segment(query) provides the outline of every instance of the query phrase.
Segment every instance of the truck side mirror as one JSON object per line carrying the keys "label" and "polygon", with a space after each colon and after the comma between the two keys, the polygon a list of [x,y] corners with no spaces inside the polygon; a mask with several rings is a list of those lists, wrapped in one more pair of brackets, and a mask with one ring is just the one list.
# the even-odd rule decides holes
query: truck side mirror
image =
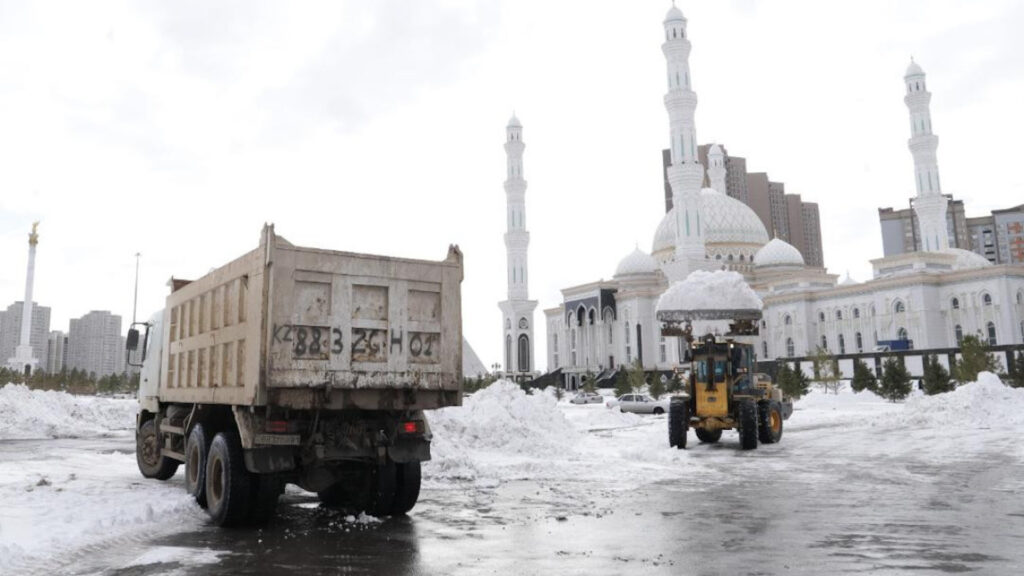
{"label": "truck side mirror", "polygon": [[139,340],[140,334],[138,330],[132,327],[128,332],[126,339],[126,349],[130,351],[134,351],[138,349]]}

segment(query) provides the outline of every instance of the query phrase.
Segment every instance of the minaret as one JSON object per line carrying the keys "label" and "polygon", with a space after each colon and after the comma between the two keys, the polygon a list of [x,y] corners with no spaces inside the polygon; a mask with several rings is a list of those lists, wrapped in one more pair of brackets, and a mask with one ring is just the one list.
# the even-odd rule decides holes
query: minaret
{"label": "minaret", "polygon": [[15,356],[8,360],[8,367],[29,376],[36,368],[40,360],[33,357],[33,351],[30,340],[31,336],[33,301],[34,263],[38,238],[37,228],[39,222],[35,222],[29,235],[29,257],[28,262],[25,295],[22,314],[20,342],[15,351]]}
{"label": "minaret", "polygon": [[507,300],[499,303],[503,316],[503,335],[504,369],[507,374],[522,380],[534,372],[533,336],[534,316],[537,301],[528,300],[528,255],[529,233],[526,229],[525,193],[527,184],[523,177],[523,154],[525,146],[522,140],[522,125],[513,113],[506,129],[507,178],[504,185],[507,202],[507,231],[505,235],[505,242],[507,253]]}
{"label": "minaret", "polygon": [[675,261],[664,270],[671,280],[682,280],[694,269],[703,267],[706,256],[704,237],[700,220],[700,194],[705,171],[699,161],[694,116],[698,98],[691,88],[691,78],[688,60],[692,45],[686,37],[687,20],[674,4],[664,19],[665,39],[662,49],[667,61],[668,93],[663,97],[670,121],[670,148],[671,164],[668,168],[668,179],[672,191],[676,230]]}
{"label": "minaret", "polygon": [[913,156],[915,168],[915,180],[917,194],[912,203],[918,222],[920,233],[920,248],[924,251],[938,251],[947,249],[949,245],[947,218],[947,199],[941,192],[936,152],[939,138],[933,134],[930,113],[930,104],[931,94],[926,87],[925,74],[919,65],[912,60],[904,76],[907,90],[904,100],[909,110],[911,127],[911,137],[908,141],[908,146]]}
{"label": "minaret", "polygon": [[708,152],[708,165],[707,172],[710,183],[710,187],[723,195],[727,195],[727,186],[726,177],[727,173],[724,154],[721,148],[718,144],[712,144]]}

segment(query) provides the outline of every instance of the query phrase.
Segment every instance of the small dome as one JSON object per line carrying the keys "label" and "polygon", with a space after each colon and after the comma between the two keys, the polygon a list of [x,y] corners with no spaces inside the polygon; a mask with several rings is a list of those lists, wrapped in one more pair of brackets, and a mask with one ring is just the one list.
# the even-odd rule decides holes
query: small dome
{"label": "small dome", "polygon": [[522,126],[521,122],[519,120],[515,114],[514,112],[508,123],[508,127],[517,127],[521,128]]}
{"label": "small dome", "polygon": [[856,285],[860,283],[852,278],[848,270],[846,276],[846,277],[839,282],[839,285],[843,286]]}
{"label": "small dome", "polygon": [[658,266],[655,260],[650,256],[637,248],[619,262],[615,272],[615,277],[630,275],[652,274],[658,270]]}
{"label": "small dome", "polygon": [[686,20],[682,12],[674,3],[667,13],[665,19],[665,23],[672,21],[681,21],[685,22]]}
{"label": "small dome", "polygon": [[725,156],[720,146],[716,143],[712,144],[708,152],[708,156]]}
{"label": "small dome", "polygon": [[675,232],[674,228],[675,208],[673,207],[670,211],[666,213],[657,228],[652,246],[652,254],[657,254],[665,250],[674,250],[675,244]]}
{"label": "small dome", "polygon": [[805,262],[799,250],[790,244],[778,238],[774,238],[760,249],[754,256],[754,263],[756,267],[793,266],[805,267]]}
{"label": "small dome", "polygon": [[739,200],[718,192],[712,188],[704,188],[701,192],[701,223],[706,245],[721,244],[754,244],[764,246],[769,240],[766,229],[757,214],[748,206]]}
{"label": "small dome", "polygon": [[905,77],[916,76],[923,76],[924,74],[923,69],[912,59],[910,64],[906,70]]}
{"label": "small dome", "polygon": [[964,270],[982,268],[992,266],[992,263],[982,256],[973,252],[957,248],[948,248],[942,252],[954,255],[958,258],[954,265],[954,270]]}

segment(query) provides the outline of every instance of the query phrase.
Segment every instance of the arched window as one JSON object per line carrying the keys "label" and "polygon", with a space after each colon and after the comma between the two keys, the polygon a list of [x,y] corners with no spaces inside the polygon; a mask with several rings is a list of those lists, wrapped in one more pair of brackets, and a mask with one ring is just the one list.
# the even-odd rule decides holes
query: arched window
{"label": "arched window", "polygon": [[577,356],[576,343],[577,339],[576,330],[572,329],[570,333],[570,349],[571,365],[575,366],[577,362]]}
{"label": "arched window", "polygon": [[951,301],[951,308],[955,310],[960,309],[960,302],[958,298],[954,297]]}
{"label": "arched window", "polygon": [[786,343],[786,351],[787,357],[791,357],[795,356],[794,344],[792,338],[787,338]]}
{"label": "arched window", "polygon": [[955,337],[955,341],[958,346],[961,345],[963,338],[963,333],[962,326],[959,324],[955,326],[954,333]]}
{"label": "arched window", "polygon": [[985,292],[982,296],[982,301],[983,305],[987,306],[991,306],[992,304],[992,299],[990,294]]}
{"label": "arched window", "polygon": [[991,347],[997,345],[996,328],[994,322],[987,322],[988,343]]}
{"label": "arched window", "polygon": [[836,320],[842,320],[842,311],[840,310],[836,310],[835,314]]}
{"label": "arched window", "polygon": [[763,340],[762,345],[762,357],[767,359],[768,355],[768,349],[767,342]]}
{"label": "arched window", "polygon": [[784,325],[791,325],[792,323],[792,317],[788,314],[786,314],[784,318]]}
{"label": "arched window", "polygon": [[511,328],[511,320],[508,318],[506,318],[505,325],[506,330],[512,329]]}
{"label": "arched window", "polygon": [[505,365],[506,371],[512,371],[513,369],[511,356],[512,348],[512,340],[510,335],[506,335],[505,358]]}
{"label": "arched window", "polygon": [[862,334],[858,331],[855,335],[855,343],[858,353],[863,352],[863,347]]}
{"label": "arched window", "polygon": [[588,313],[588,321],[591,326],[595,323],[596,316],[596,312],[594,308],[591,308]]}
{"label": "arched window", "polygon": [[518,345],[519,345],[518,356],[519,372],[531,372],[529,338],[525,333],[519,336]]}
{"label": "arched window", "polygon": [[897,314],[906,312],[905,311],[905,307],[904,303],[900,300],[896,300],[893,307],[894,313],[898,313]]}
{"label": "arched window", "polygon": [[822,334],[821,339],[821,347],[826,350],[828,349],[828,345],[827,336]]}
{"label": "arched window", "polygon": [[1016,296],[1016,301],[1018,305],[1023,304],[1024,304],[1024,292],[1018,292]]}
{"label": "arched window", "polygon": [[584,319],[586,315],[586,310],[582,305],[578,307],[576,317],[576,326],[584,326]]}
{"label": "arched window", "polygon": [[819,321],[821,322],[825,322],[825,314],[823,311],[819,311]]}
{"label": "arched window", "polygon": [[860,314],[859,310],[860,309],[855,307],[853,310],[853,317],[854,319],[858,319],[860,318]]}
{"label": "arched window", "polygon": [[840,334],[838,337],[839,352],[840,354],[844,354],[846,353],[845,348],[845,340],[844,335]]}
{"label": "arched window", "polygon": [[904,341],[909,340],[907,331],[904,327],[900,327],[897,331],[897,339],[901,341]]}
{"label": "arched window", "polygon": [[874,305],[872,304],[870,307],[870,316],[873,317],[876,315],[876,310]]}

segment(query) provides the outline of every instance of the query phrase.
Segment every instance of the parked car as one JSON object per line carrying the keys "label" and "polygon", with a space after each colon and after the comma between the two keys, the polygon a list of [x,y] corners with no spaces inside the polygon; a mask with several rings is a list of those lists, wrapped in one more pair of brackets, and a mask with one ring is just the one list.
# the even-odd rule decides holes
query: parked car
{"label": "parked car", "polygon": [[627,394],[615,399],[611,400],[606,403],[607,408],[618,406],[622,412],[628,412],[646,414],[662,414],[668,411],[669,403],[669,399],[665,398],[660,400],[656,400],[645,394]]}
{"label": "parked car", "polygon": [[580,392],[569,401],[574,404],[599,404],[604,402],[604,397],[595,392]]}

